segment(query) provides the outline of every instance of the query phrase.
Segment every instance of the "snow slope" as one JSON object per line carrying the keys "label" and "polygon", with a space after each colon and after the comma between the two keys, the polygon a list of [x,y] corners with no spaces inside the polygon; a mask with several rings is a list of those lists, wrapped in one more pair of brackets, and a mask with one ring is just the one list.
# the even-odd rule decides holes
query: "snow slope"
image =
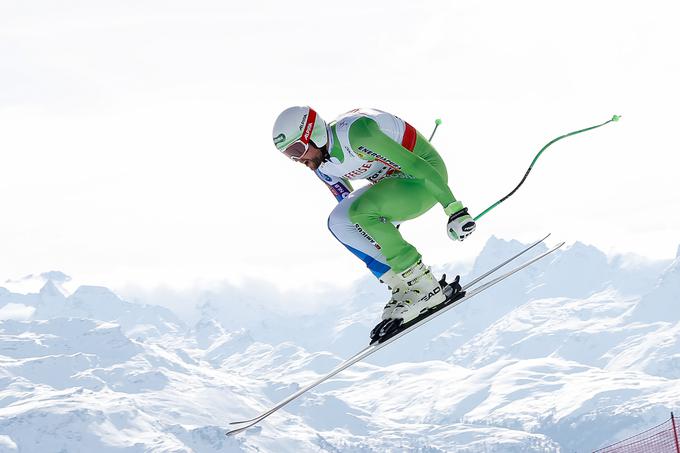
{"label": "snow slope", "polygon": [[[250,418],[334,366],[366,343],[367,333],[379,315],[386,293],[373,279],[367,278],[333,298],[328,293],[309,296],[319,301],[313,314],[287,309],[286,299],[269,286],[248,296],[213,292],[197,305],[202,317],[194,326],[186,326],[166,308],[126,302],[104,287],[82,287],[69,296],[59,284],[69,277],[59,272],[43,273],[40,292],[20,292],[12,282],[0,290],[0,452],[227,452],[254,451],[277,452],[325,451],[332,452],[588,452],[659,423],[680,405],[680,255],[670,263],[607,256],[592,246],[577,243],[450,312],[333,379],[242,435],[225,438],[227,421]],[[523,247],[518,242],[491,238],[463,280],[468,280]]]}

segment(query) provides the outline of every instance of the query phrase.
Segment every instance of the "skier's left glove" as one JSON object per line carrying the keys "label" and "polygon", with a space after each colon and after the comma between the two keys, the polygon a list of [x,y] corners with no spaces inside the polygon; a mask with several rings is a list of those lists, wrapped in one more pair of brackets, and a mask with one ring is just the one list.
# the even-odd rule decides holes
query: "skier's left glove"
{"label": "skier's left glove", "polygon": [[447,226],[447,233],[452,240],[457,240],[462,241],[474,231],[476,227],[476,224],[473,218],[469,215],[467,210],[460,201],[455,201],[447,206],[445,209],[445,213],[449,215]]}

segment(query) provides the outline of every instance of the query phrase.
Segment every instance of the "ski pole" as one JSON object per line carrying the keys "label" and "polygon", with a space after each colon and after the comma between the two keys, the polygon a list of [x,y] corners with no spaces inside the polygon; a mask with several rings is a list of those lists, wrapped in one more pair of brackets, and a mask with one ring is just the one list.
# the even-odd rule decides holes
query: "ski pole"
{"label": "ski pole", "polygon": [[558,137],[552,140],[543,147],[534,158],[519,184],[509,193],[486,209],[480,214],[473,218],[476,222],[487,213],[496,207],[515,193],[524,182],[532,169],[535,163],[543,152],[552,144],[564,138],[601,127],[611,122],[615,122],[619,120],[621,116],[619,115],[614,115],[611,119],[601,124],[565,134]]}
{"label": "ski pole", "polygon": [[435,126],[429,139],[430,143],[431,142],[438,127],[442,122],[442,120],[440,119],[436,119],[435,122]]}

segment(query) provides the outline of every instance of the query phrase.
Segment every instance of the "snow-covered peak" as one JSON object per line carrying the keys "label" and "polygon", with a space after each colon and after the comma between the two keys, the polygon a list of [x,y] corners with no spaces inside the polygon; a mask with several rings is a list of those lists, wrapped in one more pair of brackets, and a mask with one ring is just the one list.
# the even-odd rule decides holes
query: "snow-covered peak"
{"label": "snow-covered peak", "polygon": [[222,366],[222,362],[237,353],[245,351],[251,345],[255,343],[250,335],[244,328],[238,331],[226,333],[213,339],[212,343],[207,347],[203,358],[216,366]]}
{"label": "snow-covered peak", "polygon": [[39,294],[43,300],[51,299],[54,300],[63,300],[69,295],[66,292],[51,280],[48,280],[40,290]]}
{"label": "snow-covered peak", "polygon": [[99,286],[95,286],[85,285],[79,287],[72,296],[73,300],[78,300],[97,299],[99,303],[104,303],[107,301],[115,302],[119,298],[109,289],[105,287]]}
{"label": "snow-covered peak", "polygon": [[68,296],[68,292],[63,285],[71,281],[71,277],[60,271],[50,271],[37,274],[29,274],[16,279],[7,279],[3,285],[11,292],[26,294],[31,293],[39,293],[41,288],[46,284],[51,283],[63,296]]}
{"label": "snow-covered peak", "polygon": [[[506,259],[522,250],[527,245],[515,240],[505,240],[492,235],[487,241],[479,254],[475,260],[470,275],[476,276],[493,267]],[[524,256],[529,257],[534,256],[547,250],[546,244],[540,244]]]}
{"label": "snow-covered peak", "polygon": [[643,297],[636,308],[631,313],[632,318],[646,322],[653,321],[670,322],[672,323],[680,321],[680,257],[676,257],[661,275],[655,288]]}
{"label": "snow-covered peak", "polygon": [[[659,284],[659,287],[669,287],[671,290],[676,291],[680,288],[680,256],[674,260],[664,272],[661,276]],[[680,295],[680,292],[676,292],[676,294]]]}
{"label": "snow-covered peak", "polygon": [[169,310],[162,307],[125,302],[109,289],[101,286],[81,286],[72,295],[67,296],[57,282],[66,280],[67,276],[57,272],[53,272],[40,275],[54,276],[55,280],[47,279],[38,292],[18,293],[4,289],[0,295],[0,319],[32,320],[47,320],[63,317],[69,317],[114,322],[127,331],[134,331],[140,336],[154,335],[183,330],[183,323]]}
{"label": "snow-covered peak", "polygon": [[606,255],[597,248],[578,241],[555,256],[549,263],[545,262],[545,272],[540,281],[544,288],[535,294],[544,297],[549,296],[586,297],[605,288],[611,279],[612,271]]}
{"label": "snow-covered peak", "polygon": [[206,318],[204,317],[199,320],[194,327],[187,332],[187,337],[193,337],[196,341],[198,346],[203,349],[207,348],[217,340],[226,335],[225,329],[217,320],[210,318]]}

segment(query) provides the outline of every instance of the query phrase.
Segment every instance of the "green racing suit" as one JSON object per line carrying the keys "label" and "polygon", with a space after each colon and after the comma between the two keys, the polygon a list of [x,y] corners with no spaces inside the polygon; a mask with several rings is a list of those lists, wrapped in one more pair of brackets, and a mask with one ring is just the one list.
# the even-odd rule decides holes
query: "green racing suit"
{"label": "green racing suit", "polygon": [[[339,202],[329,216],[328,225],[335,237],[363,261],[378,278],[390,268],[395,272],[401,272],[417,262],[421,256],[414,246],[404,240],[397,227],[399,223],[418,217],[438,203],[445,208],[456,201],[449,187],[446,167],[441,157],[432,145],[413,127],[396,116],[374,109],[356,109],[342,115],[328,125],[329,136],[328,157],[315,172],[326,183]],[[371,184],[354,192],[350,180],[366,179]]]}

